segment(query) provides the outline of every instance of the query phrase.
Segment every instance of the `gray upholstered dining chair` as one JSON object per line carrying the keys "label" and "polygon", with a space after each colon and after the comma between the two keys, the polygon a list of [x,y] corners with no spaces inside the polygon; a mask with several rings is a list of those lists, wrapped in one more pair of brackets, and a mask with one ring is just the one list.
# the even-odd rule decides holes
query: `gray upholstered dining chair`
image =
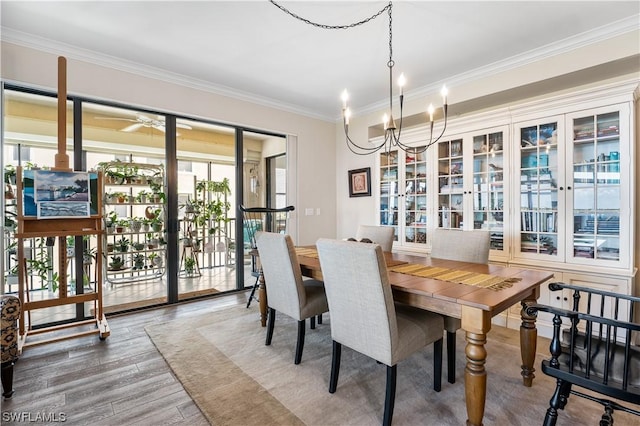
{"label": "gray upholstered dining chair", "polygon": [[442,364],[443,316],[419,309],[394,303],[383,252],[380,245],[325,239],[318,239],[317,246],[330,312],[330,319],[333,350],[329,392],[334,393],[337,387],[342,344],[387,366],[387,379],[383,425],[391,424],[395,400],[397,363],[434,342],[434,390],[439,391],[441,387]]}
{"label": "gray upholstered dining chair", "polygon": [[375,243],[379,244],[384,252],[391,252],[392,250],[394,238],[394,228],[389,226],[381,226],[359,225],[355,238],[359,241],[365,237]]}
{"label": "gray upholstered dining chair", "polygon": [[[432,237],[431,257],[434,258],[484,264],[488,264],[490,245],[490,232],[479,230],[465,231],[450,229],[435,228]],[[455,383],[455,375],[456,331],[461,328],[461,323],[460,319],[448,316],[444,316],[444,326],[447,333],[447,363],[448,383]]]}
{"label": "gray upholstered dining chair", "polygon": [[289,316],[298,321],[298,332],[295,356],[294,361],[296,365],[300,363],[304,346],[306,318],[310,318],[311,328],[315,328],[315,316],[328,311],[328,306],[322,281],[311,279],[307,280],[303,279],[292,239],[289,235],[267,232],[257,232],[256,241],[267,289],[268,315],[267,334],[265,344],[270,346],[273,334],[275,319],[277,311]]}

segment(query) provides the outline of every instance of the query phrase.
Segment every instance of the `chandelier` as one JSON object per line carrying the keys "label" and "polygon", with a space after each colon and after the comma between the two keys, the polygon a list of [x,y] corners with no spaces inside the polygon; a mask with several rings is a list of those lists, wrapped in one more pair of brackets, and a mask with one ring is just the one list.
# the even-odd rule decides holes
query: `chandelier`
{"label": "chandelier", "polygon": [[383,149],[387,153],[397,148],[406,152],[417,153],[425,152],[428,148],[439,141],[446,129],[448,113],[447,97],[448,93],[446,86],[443,87],[440,93],[442,97],[443,127],[439,135],[435,138],[433,137],[435,108],[431,103],[427,109],[430,130],[428,142],[422,148],[417,148],[406,145],[400,140],[402,131],[403,119],[403,107],[405,79],[404,74],[401,73],[398,79],[399,95],[399,120],[397,125],[393,115],[393,70],[395,63],[393,59],[392,10],[392,1],[375,14],[363,20],[351,24],[338,26],[319,24],[298,16],[272,0],[268,0],[274,5],[291,16],[308,24],[325,29],[347,29],[364,24],[378,17],[387,11],[389,22],[389,58],[387,64],[389,72],[389,111],[383,115],[384,140],[377,144],[365,146],[356,143],[349,137],[349,123],[352,113],[348,105],[349,96],[346,88],[342,93],[342,117],[347,146],[353,154],[362,155],[372,154]]}

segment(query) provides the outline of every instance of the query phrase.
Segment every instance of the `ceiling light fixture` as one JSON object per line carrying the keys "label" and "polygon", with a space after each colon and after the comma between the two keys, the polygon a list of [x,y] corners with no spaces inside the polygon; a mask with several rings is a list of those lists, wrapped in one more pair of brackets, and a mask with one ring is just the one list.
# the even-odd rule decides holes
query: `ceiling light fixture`
{"label": "ceiling light fixture", "polygon": [[395,64],[393,59],[392,6],[391,2],[375,14],[361,21],[346,25],[337,26],[314,23],[293,13],[274,1],[270,0],[272,4],[291,16],[308,24],[325,29],[347,29],[364,24],[376,18],[387,10],[389,21],[389,58],[387,65],[389,72],[389,111],[383,115],[384,140],[377,145],[363,146],[356,143],[349,137],[349,123],[352,112],[348,105],[349,96],[346,88],[342,93],[342,111],[344,130],[348,148],[357,155],[366,155],[375,153],[383,149],[387,153],[397,148],[413,153],[421,153],[440,140],[446,129],[448,114],[447,96],[448,92],[446,86],[442,88],[441,93],[443,101],[442,107],[443,115],[443,125],[440,133],[434,140],[433,136],[435,108],[432,103],[428,106],[427,111],[430,128],[429,142],[421,148],[417,148],[406,145],[400,141],[403,122],[403,107],[405,78],[403,73],[398,77],[399,95],[399,121],[397,126],[393,116],[393,68]]}

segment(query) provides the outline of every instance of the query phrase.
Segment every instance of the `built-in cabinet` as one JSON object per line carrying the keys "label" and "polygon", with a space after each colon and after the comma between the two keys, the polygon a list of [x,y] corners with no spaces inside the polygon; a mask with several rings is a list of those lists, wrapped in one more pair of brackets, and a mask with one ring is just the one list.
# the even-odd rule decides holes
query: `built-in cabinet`
{"label": "built-in cabinet", "polygon": [[396,150],[379,154],[379,164],[378,168],[380,177],[379,196],[379,208],[380,224],[394,227],[396,245],[408,248],[414,248],[426,247],[427,242],[428,196],[427,173],[428,166],[425,146],[418,146],[410,152]]}
{"label": "built-in cabinet", "polygon": [[[426,166],[424,205],[426,244],[411,244],[411,249],[428,251],[430,233],[434,228],[485,229],[491,233],[491,261],[519,267],[544,269],[555,273],[555,280],[631,294],[636,271],[633,256],[635,208],[634,203],[636,158],[633,122],[634,98],[638,89],[638,81],[605,86],[521,104],[451,120],[447,128],[447,134],[424,154]],[[402,236],[394,246],[395,251],[408,249],[404,232],[407,227],[410,210],[402,200],[407,193],[407,176],[410,172],[403,150],[389,158],[379,154],[380,190],[380,225],[395,225]],[[555,293],[551,295],[543,284],[539,301],[568,308],[570,303]],[[515,306],[497,320],[514,327],[520,326],[520,308]],[[403,132],[414,146],[421,146],[420,138],[421,128]],[[550,330],[550,319],[541,314],[539,321],[541,328]]]}
{"label": "built-in cabinet", "polygon": [[619,104],[529,122],[515,123],[514,132],[520,140],[516,147],[518,154],[515,162],[519,165],[519,207],[514,219],[517,229],[514,258],[628,269],[631,259],[631,244],[629,232],[621,232],[630,229],[630,183],[632,179],[629,161],[620,161],[631,156],[629,105]]}
{"label": "built-in cabinet", "polygon": [[100,164],[100,169],[104,172],[103,205],[106,231],[103,238],[104,272],[106,282],[112,285],[130,283],[161,278],[166,272],[166,242],[164,230],[165,213],[164,166],[158,165],[114,161]]}
{"label": "built-in cabinet", "polygon": [[505,198],[508,193],[508,184],[505,180],[507,163],[505,157],[506,148],[504,142],[509,129],[505,126],[468,132],[437,142],[437,227],[451,229],[483,229],[491,233],[491,248],[497,257],[504,258],[506,251],[504,232],[505,214]]}

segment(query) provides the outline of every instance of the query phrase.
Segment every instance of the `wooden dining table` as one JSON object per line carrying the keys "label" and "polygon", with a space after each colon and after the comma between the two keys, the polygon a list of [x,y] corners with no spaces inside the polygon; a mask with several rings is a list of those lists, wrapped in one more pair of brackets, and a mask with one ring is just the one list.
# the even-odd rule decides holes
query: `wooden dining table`
{"label": "wooden dining table", "polygon": [[[484,414],[486,395],[487,372],[485,368],[487,353],[485,346],[492,323],[492,318],[519,302],[523,307],[528,302],[536,301],[540,293],[540,286],[554,276],[551,272],[521,269],[492,264],[479,264],[388,252],[385,256],[389,278],[395,301],[460,319],[466,340],[465,394],[468,426],[481,426]],[[523,384],[529,388],[533,382],[537,334],[534,318],[521,309],[520,340]],[[298,260],[303,276],[322,280],[322,272],[315,247],[297,247]],[[267,303],[265,278],[260,277],[259,297],[262,326],[266,326]],[[452,276],[467,276],[473,282],[482,281],[499,284],[489,286],[464,284],[448,278]],[[397,272],[404,269],[422,269],[416,274]]]}

